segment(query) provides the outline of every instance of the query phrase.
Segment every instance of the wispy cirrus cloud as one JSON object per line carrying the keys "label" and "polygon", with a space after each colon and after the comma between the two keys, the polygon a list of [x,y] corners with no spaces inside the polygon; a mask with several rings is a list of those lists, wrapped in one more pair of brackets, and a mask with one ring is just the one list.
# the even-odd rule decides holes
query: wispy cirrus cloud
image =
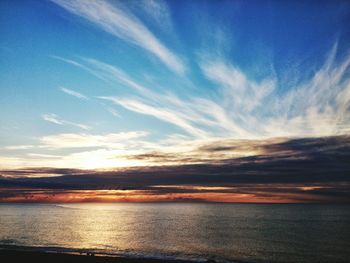
{"label": "wispy cirrus cloud", "polygon": [[106,110],[112,114],[114,116],[119,118],[120,117],[122,116],[118,113],[118,111],[113,108],[109,107],[106,107]]}
{"label": "wispy cirrus cloud", "polygon": [[100,79],[105,79],[109,83],[118,82],[123,84],[132,89],[139,96],[131,98],[122,98],[110,96],[100,96],[100,98],[109,100],[129,110],[137,112],[141,114],[149,115],[182,128],[187,133],[199,138],[208,137],[210,133],[205,129],[214,130],[219,136],[231,134],[246,137],[251,137],[254,135],[243,129],[229,117],[229,115],[219,103],[207,98],[201,98],[195,97],[189,100],[185,100],[174,94],[166,91],[162,93],[156,92],[132,79],[126,72],[115,66],[90,58],[83,58],[85,68],[94,75],[98,75]]}
{"label": "wispy cirrus cloud", "polygon": [[278,78],[273,74],[259,82],[251,79],[241,70],[221,57],[215,60],[215,56],[201,60],[200,66],[204,75],[216,85],[221,96],[223,107],[229,118],[241,128],[254,134],[259,134],[264,137],[283,136],[323,136],[341,134],[346,134],[350,129],[350,79],[349,75],[350,55],[345,56],[342,60],[336,60],[337,45],[335,45],[326,57],[325,61],[311,77],[300,82],[286,92],[276,92],[280,87],[287,84],[283,82],[279,82]]}
{"label": "wispy cirrus cloud", "polygon": [[185,73],[185,64],[159,40],[139,19],[124,8],[119,8],[117,4],[113,5],[106,1],[89,1],[75,0],[71,1],[63,0],[51,0],[55,3],[70,12],[86,19],[100,27],[105,31],[119,38],[139,46],[154,55],[168,67],[172,70],[180,74]]}
{"label": "wispy cirrus cloud", "polygon": [[[349,74],[350,64],[350,55],[345,56],[339,61],[336,60],[337,50],[337,45],[335,44],[327,57],[325,62],[315,73],[310,79],[300,83],[295,87],[275,99],[273,106],[277,114],[270,119],[266,129],[278,130],[288,135],[288,131],[292,134],[322,136],[340,134],[347,134],[350,130],[350,78]],[[284,127],[291,127],[287,131]]]}
{"label": "wispy cirrus cloud", "polygon": [[59,88],[62,89],[60,90],[67,94],[77,98],[80,99],[84,100],[88,100],[90,99],[86,96],[76,91],[63,87]]}
{"label": "wispy cirrus cloud", "polygon": [[141,7],[148,17],[150,17],[154,22],[157,25],[164,28],[164,30],[170,30],[170,32],[172,28],[172,24],[171,13],[166,2],[162,0],[145,0],[137,3],[139,8]]}
{"label": "wispy cirrus cloud", "polygon": [[[100,96],[99,98],[112,101],[114,103],[127,109],[138,113],[152,116],[161,120],[172,124],[181,128],[186,132],[196,137],[204,138],[209,134],[201,128],[195,126],[193,122],[208,124],[212,124],[213,121],[203,115],[190,105],[190,102],[183,102],[178,96],[169,93],[165,94],[157,93],[133,80],[126,72],[112,65],[90,58],[82,58],[84,64],[71,60],[67,60],[68,63],[83,69],[97,77],[104,80],[109,83],[121,83],[131,89],[139,95],[139,98],[118,98],[111,96]],[[199,104],[199,101],[191,103]],[[202,110],[206,110],[204,106]],[[216,119],[223,118],[221,116]]]}
{"label": "wispy cirrus cloud", "polygon": [[49,114],[43,114],[42,117],[44,120],[58,125],[65,125],[74,126],[82,129],[87,130],[91,129],[91,127],[84,124],[77,123],[69,121],[62,119],[57,115],[52,113],[47,113]]}
{"label": "wispy cirrus cloud", "polygon": [[63,62],[84,70],[85,71],[89,73],[103,81],[108,82],[108,78],[107,78],[98,72],[97,72],[86,66],[76,61],[58,56],[54,55],[50,55],[50,58]]}
{"label": "wispy cirrus cloud", "polygon": [[[272,78],[257,82],[252,80],[238,68],[222,59],[216,61],[212,58],[205,61],[200,64],[202,71],[207,78],[219,85],[218,89],[224,99],[223,102],[227,106],[233,107],[232,110],[235,114],[243,115],[243,113],[249,114],[257,108],[262,106],[264,99],[270,95],[276,87],[276,80]],[[238,116],[238,119],[242,119],[246,116]]]}
{"label": "wispy cirrus cloud", "polygon": [[350,56],[345,57],[342,61],[335,61],[336,46],[334,46],[325,62],[313,76],[301,82],[293,89],[284,93],[277,93],[278,86],[284,85],[273,74],[260,81],[253,80],[239,68],[221,57],[213,58],[202,58],[199,63],[203,75],[215,85],[216,98],[200,96],[193,96],[185,99],[166,90],[162,92],[157,92],[140,84],[120,68],[94,59],[86,58],[82,59],[85,68],[111,83],[121,83],[130,88],[136,96],[99,96],[129,110],[142,114],[149,115],[177,126],[196,138],[213,137],[252,138],[263,138],[283,136],[322,136],[344,134],[350,130],[350,118],[349,114],[350,96],[350,79],[348,75],[350,62]]}
{"label": "wispy cirrus cloud", "polygon": [[200,129],[195,127],[187,120],[172,110],[164,108],[165,109],[140,102],[142,101],[134,100],[122,99],[110,97],[103,97],[102,95],[101,99],[106,99],[111,101],[117,104],[122,106],[127,109],[141,114],[150,115],[155,117],[159,119],[173,124],[181,128],[190,134],[201,138],[206,137],[207,133]]}

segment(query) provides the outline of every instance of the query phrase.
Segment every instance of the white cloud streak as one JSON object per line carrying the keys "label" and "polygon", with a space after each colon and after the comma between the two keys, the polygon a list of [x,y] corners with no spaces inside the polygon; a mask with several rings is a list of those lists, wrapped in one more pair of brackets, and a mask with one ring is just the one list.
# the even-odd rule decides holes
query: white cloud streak
{"label": "white cloud streak", "polygon": [[31,149],[37,147],[34,145],[12,145],[8,146],[5,146],[4,149],[9,150],[26,150]]}
{"label": "white cloud streak", "polygon": [[98,135],[82,133],[67,133],[55,135],[45,136],[40,139],[40,147],[43,148],[47,147],[50,148],[74,148],[97,147],[107,147],[112,148],[119,147],[121,142],[142,137],[147,136],[147,132],[141,131],[133,131],[131,132],[125,132],[104,134]]}
{"label": "white cloud streak", "polygon": [[103,81],[108,82],[109,82],[108,78],[99,73],[94,70],[90,69],[92,68],[87,67],[80,63],[76,61],[64,58],[59,56],[53,55],[49,56],[54,59],[76,67],[82,69],[87,72]]}
{"label": "white cloud streak", "polygon": [[106,110],[112,114],[114,116],[120,118],[121,117],[119,113],[114,109],[110,107],[106,107]]}
{"label": "white cloud streak", "polygon": [[[145,0],[141,1],[137,2],[139,8],[141,7],[146,14],[153,20],[155,24],[164,28],[164,30],[171,31],[172,31],[172,24],[171,13],[165,1],[161,0]],[[139,3],[142,2],[142,4]]]}
{"label": "white cloud streak", "polygon": [[187,132],[197,137],[206,137],[207,133],[202,130],[195,127],[187,120],[177,114],[173,111],[169,109],[163,109],[140,102],[142,101],[134,100],[122,99],[110,97],[100,97],[101,99],[105,99],[110,100],[116,104],[118,104],[129,110],[142,114],[149,115],[153,116],[159,119],[173,124],[183,129]]}
{"label": "white cloud streak", "polygon": [[103,29],[105,31],[119,38],[139,46],[154,55],[168,67],[177,73],[184,74],[185,70],[185,66],[181,60],[157,39],[143,23],[134,15],[124,9],[120,8],[116,5],[112,5],[106,1],[100,0],[101,1],[93,0],[90,1],[76,0],[69,1],[65,0],[51,0],[55,3],[70,12],[86,19]]}
{"label": "white cloud streak", "polygon": [[69,95],[77,98],[83,100],[88,100],[90,99],[86,96],[76,91],[63,87],[59,88],[65,93]]}
{"label": "white cloud streak", "polygon": [[60,118],[60,117],[55,114],[51,113],[47,114],[43,114],[42,117],[44,120],[58,125],[68,125],[77,127],[82,129],[87,130],[91,129],[91,127],[84,124],[77,123],[69,121],[64,120]]}

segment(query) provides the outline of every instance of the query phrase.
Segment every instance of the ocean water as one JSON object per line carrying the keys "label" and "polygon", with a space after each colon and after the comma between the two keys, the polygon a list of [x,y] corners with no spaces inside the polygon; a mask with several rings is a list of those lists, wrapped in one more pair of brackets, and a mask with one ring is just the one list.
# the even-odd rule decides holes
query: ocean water
{"label": "ocean water", "polygon": [[0,245],[33,246],[49,250],[72,251],[93,251],[97,253],[113,254],[134,257],[147,257],[189,259],[197,261],[212,259],[225,262],[288,262],[292,263],[305,262],[350,262],[350,205],[308,205],[232,204],[174,203],[150,204],[122,203],[124,204],[69,204],[65,205],[43,204],[0,204]]}

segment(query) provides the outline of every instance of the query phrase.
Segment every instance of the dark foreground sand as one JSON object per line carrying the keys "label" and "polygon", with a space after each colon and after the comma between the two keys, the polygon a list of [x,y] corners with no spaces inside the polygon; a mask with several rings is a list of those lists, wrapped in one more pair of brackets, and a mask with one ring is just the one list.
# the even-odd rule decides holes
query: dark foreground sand
{"label": "dark foreground sand", "polygon": [[31,263],[48,262],[46,263],[57,262],[67,263],[70,262],[97,263],[107,263],[111,262],[122,263],[158,263],[162,262],[167,263],[194,263],[190,261],[174,260],[152,259],[141,259],[127,258],[117,257],[97,256],[82,255],[59,253],[38,252],[32,251],[26,251],[7,249],[0,249],[0,261],[5,263],[10,262]]}

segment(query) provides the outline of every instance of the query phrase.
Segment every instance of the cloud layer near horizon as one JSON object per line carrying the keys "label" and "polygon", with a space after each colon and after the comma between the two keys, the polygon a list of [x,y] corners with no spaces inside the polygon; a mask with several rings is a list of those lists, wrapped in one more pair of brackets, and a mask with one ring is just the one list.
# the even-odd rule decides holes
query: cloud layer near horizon
{"label": "cloud layer near horizon", "polygon": [[[0,182],[1,201],[46,201],[50,202],[61,201],[171,201],[190,200],[194,201],[257,202],[350,202],[349,192],[350,156],[350,137],[339,137],[309,138],[291,140],[249,141],[223,141],[201,146],[191,153],[175,154],[153,153],[129,156],[133,159],[151,159],[155,162],[176,164],[165,166],[150,166],[127,168],[116,170],[89,170],[41,168],[18,170],[2,170]],[[234,157],[238,152],[247,150],[256,153],[248,157]],[[129,191],[136,191],[137,199],[128,199]],[[102,197],[100,191],[106,191]],[[61,196],[59,200],[54,196]],[[65,193],[68,199],[64,200]]]}

